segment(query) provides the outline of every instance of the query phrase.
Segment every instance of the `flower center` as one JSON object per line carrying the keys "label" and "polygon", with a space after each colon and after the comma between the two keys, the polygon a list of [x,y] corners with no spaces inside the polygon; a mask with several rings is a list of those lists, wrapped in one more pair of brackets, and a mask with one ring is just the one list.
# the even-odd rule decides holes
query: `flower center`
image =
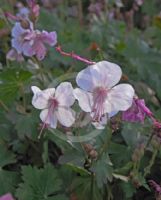
{"label": "flower center", "polygon": [[51,112],[55,110],[56,108],[57,110],[57,108],[59,104],[59,103],[55,97],[51,97],[49,100],[48,104],[49,106],[49,110],[51,110]]}
{"label": "flower center", "polygon": [[96,121],[100,121],[104,115],[104,105],[107,95],[108,92],[106,88],[100,87],[99,87],[95,89],[93,93],[94,103],[92,112],[93,114],[93,120]]}
{"label": "flower center", "polygon": [[42,133],[44,129],[44,128],[48,127],[49,124],[47,123],[48,119],[51,119],[52,117],[53,112],[58,108],[59,103],[55,97],[50,97],[50,99],[48,101],[48,112],[45,120],[43,124],[39,135],[38,138],[40,138]]}

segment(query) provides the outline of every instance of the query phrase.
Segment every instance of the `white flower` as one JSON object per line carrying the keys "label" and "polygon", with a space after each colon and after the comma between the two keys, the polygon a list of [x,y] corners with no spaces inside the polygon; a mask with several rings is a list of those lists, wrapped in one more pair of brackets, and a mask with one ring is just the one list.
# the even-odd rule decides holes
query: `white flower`
{"label": "white flower", "polygon": [[32,105],[36,108],[42,110],[40,114],[40,117],[44,124],[49,124],[51,128],[56,128],[58,120],[63,126],[69,127],[74,123],[75,119],[75,112],[70,108],[74,103],[75,99],[73,93],[73,89],[71,83],[67,82],[62,82],[56,89],[54,88],[49,88],[45,90],[41,90],[37,87],[36,86],[32,86],[31,88],[34,94],[32,101]]}
{"label": "white flower", "polygon": [[86,112],[90,112],[93,120],[94,124],[98,128],[102,128],[105,123],[108,113],[108,118],[115,114],[119,111],[124,111],[128,109],[132,104],[134,94],[134,90],[132,86],[128,84],[122,84],[116,85],[119,81],[122,75],[121,68],[116,64],[105,61],[102,61],[90,66],[78,73],[76,79],[77,85],[81,88],[76,88],[74,91],[75,98],[77,99],[82,110]]}

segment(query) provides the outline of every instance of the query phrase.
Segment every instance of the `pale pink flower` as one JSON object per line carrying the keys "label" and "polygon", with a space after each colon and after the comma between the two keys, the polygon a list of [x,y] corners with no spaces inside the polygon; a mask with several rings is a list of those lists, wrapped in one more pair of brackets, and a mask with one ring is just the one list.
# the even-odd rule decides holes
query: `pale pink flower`
{"label": "pale pink flower", "polygon": [[80,88],[76,88],[74,91],[75,98],[78,100],[80,106],[83,111],[91,113],[92,118],[94,123],[96,123],[96,129],[100,124],[101,128],[106,123],[107,113],[109,117],[115,114],[119,111],[124,111],[128,109],[132,104],[134,94],[134,90],[132,86],[128,84],[122,84],[116,85],[119,81],[122,75],[121,68],[116,64],[105,61],[102,61],[90,66],[78,73],[76,80],[77,83]]}
{"label": "pale pink flower", "polygon": [[11,194],[9,193],[6,194],[0,197],[0,200],[14,200]]}
{"label": "pale pink flower", "polygon": [[43,31],[41,32],[38,30],[33,30],[33,26],[31,22],[30,23],[30,28],[26,29],[22,28],[21,24],[18,22],[17,22],[12,30],[12,38],[13,36],[12,43],[12,47],[16,49],[18,53],[19,54],[23,54],[26,56],[30,57],[35,55],[39,60],[45,59],[44,58],[47,52],[47,50],[45,46],[45,44],[48,44],[50,46],[54,46],[57,42],[57,37],[56,32],[52,32],[48,33],[47,31]]}
{"label": "pale pink flower", "polygon": [[56,89],[54,88],[49,88],[45,90],[41,90],[37,87],[36,86],[32,86],[32,90],[34,94],[32,101],[32,105],[36,108],[42,110],[40,114],[40,117],[43,122],[44,123],[50,125],[51,128],[57,128],[57,124],[58,120],[63,126],[69,127],[74,123],[75,119],[75,112],[70,108],[74,103],[75,99],[73,93],[73,88],[70,82],[62,82]]}
{"label": "pale pink flower", "polygon": [[45,56],[47,52],[47,50],[45,46],[45,44],[48,44],[50,46],[55,46],[55,45],[57,42],[57,36],[56,32],[52,32],[48,33],[47,31],[43,31],[41,32],[37,30],[36,31],[36,37],[34,39],[32,46],[32,51],[35,56],[36,54],[36,57],[40,60],[44,59]]}
{"label": "pale pink flower", "polygon": [[146,116],[151,117],[153,115],[151,111],[149,109],[145,104],[145,103],[144,99],[142,99],[134,98],[132,106],[127,110],[126,111],[122,113],[122,118],[124,121],[135,122],[139,122],[143,123],[144,121]]}
{"label": "pale pink flower", "polygon": [[24,55],[28,56],[32,56],[33,54],[31,50],[32,48],[33,42],[32,38],[36,35],[35,34],[33,30],[32,24],[31,23],[31,27],[30,29],[26,29],[22,28],[21,24],[18,21],[13,28],[12,31],[12,38],[13,36],[12,43],[12,47],[16,49],[19,54],[23,53]]}

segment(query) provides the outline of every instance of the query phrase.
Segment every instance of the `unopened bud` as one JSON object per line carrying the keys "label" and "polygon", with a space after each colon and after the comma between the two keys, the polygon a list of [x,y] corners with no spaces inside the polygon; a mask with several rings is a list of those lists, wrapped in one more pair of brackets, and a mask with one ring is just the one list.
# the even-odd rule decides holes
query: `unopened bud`
{"label": "unopened bud", "polygon": [[98,154],[96,150],[92,150],[89,154],[89,155],[92,159],[96,159],[98,156]]}
{"label": "unopened bud", "polygon": [[98,155],[98,153],[97,152],[91,144],[83,144],[83,146],[88,156],[92,159],[96,159]]}
{"label": "unopened bud", "polygon": [[83,144],[83,146],[85,150],[87,153],[88,155],[90,152],[91,151],[94,149],[92,145],[90,144]]}
{"label": "unopened bud", "polygon": [[27,29],[31,28],[30,27],[30,23],[26,20],[22,20],[21,23],[22,28]]}

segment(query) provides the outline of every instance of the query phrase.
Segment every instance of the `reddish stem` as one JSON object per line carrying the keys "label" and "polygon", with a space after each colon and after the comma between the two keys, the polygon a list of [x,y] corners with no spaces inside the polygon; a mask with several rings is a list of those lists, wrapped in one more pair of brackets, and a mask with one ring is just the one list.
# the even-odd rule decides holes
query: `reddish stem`
{"label": "reddish stem", "polygon": [[5,12],[4,14],[6,18],[11,19],[9,20],[17,21],[21,20],[21,17],[16,16],[9,12]]}
{"label": "reddish stem", "polygon": [[61,47],[62,46],[58,46],[55,48],[57,52],[58,52],[63,56],[71,57],[72,58],[76,60],[78,60],[85,63],[91,65],[96,63],[94,62],[89,60],[78,55],[73,52],[68,53],[63,51]]}

